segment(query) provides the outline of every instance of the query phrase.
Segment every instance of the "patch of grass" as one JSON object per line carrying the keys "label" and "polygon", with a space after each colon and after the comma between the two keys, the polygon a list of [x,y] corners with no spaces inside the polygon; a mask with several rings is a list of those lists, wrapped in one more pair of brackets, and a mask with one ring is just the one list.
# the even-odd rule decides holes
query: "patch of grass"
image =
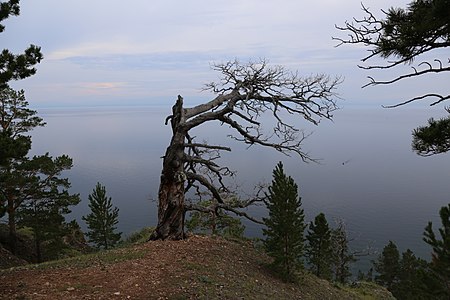
{"label": "patch of grass", "polygon": [[[16,297],[21,294],[31,295],[35,286],[42,286],[46,281],[50,281],[48,276],[55,276],[55,282],[59,279],[60,285],[50,285],[57,289],[49,298],[60,299],[62,295],[72,291],[74,296],[91,295],[87,297],[107,298],[111,296],[111,289],[100,289],[96,287],[106,282],[116,285],[125,282],[113,272],[104,272],[105,269],[119,270],[125,277],[132,264],[140,274],[149,274],[148,278],[130,274],[133,279],[128,286],[131,297],[147,299],[149,291],[136,287],[142,287],[154,282],[159,282],[151,292],[172,299],[269,299],[301,299],[305,300],[324,299],[362,300],[383,299],[394,299],[387,290],[372,283],[363,282],[352,285],[343,285],[329,282],[318,278],[306,270],[299,271],[299,281],[294,283],[283,282],[269,266],[270,258],[255,248],[254,242],[227,241],[218,237],[209,238],[192,236],[190,241],[176,243],[171,241],[153,243],[143,246],[132,246],[94,253],[28,267],[21,267],[21,269],[58,269],[38,272],[29,272],[28,277],[22,277],[28,272],[0,271],[0,277],[12,278],[11,289],[16,289],[9,294]],[[32,285],[35,276],[41,276],[41,280]],[[18,287],[17,277],[23,281],[23,287]],[[116,268],[113,264],[129,260]],[[135,264],[134,259],[142,259],[139,264]],[[85,278],[87,274],[98,274],[91,277]],[[58,272],[65,268],[70,272]],[[59,273],[68,273],[60,278]],[[158,261],[152,264],[146,260]],[[80,268],[90,268],[84,271]]]}
{"label": "patch of grass", "polygon": [[156,227],[145,227],[140,230],[132,233],[119,242],[119,247],[124,247],[135,244],[141,244],[147,242],[151,235],[154,231]]}
{"label": "patch of grass", "polygon": [[143,258],[146,252],[142,250],[136,251],[122,251],[118,250],[106,250],[90,254],[46,262],[40,264],[24,266],[15,268],[16,269],[37,269],[60,268],[65,268],[70,267],[79,268],[88,267],[93,265],[104,264],[112,264],[124,261]]}
{"label": "patch of grass", "polygon": [[386,289],[374,283],[370,282],[360,281],[350,286],[346,285],[340,285],[341,289],[354,294],[360,299],[366,300],[387,299],[395,299]]}

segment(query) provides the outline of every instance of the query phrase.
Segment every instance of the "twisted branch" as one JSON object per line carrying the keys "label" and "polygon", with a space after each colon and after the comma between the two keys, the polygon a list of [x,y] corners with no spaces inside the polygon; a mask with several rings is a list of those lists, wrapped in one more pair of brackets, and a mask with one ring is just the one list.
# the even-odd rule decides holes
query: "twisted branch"
{"label": "twisted branch", "polygon": [[[358,67],[365,70],[378,69],[392,69],[401,65],[411,64],[424,54],[442,48],[450,47],[448,26],[441,27],[435,15],[424,16],[420,10],[415,10],[412,5],[406,9],[398,9],[392,8],[387,11],[382,11],[386,19],[379,19],[366,7],[362,5],[365,16],[361,19],[354,18],[352,22],[346,21],[343,27],[335,25],[336,29],[347,33],[347,38],[333,37],[338,43],[336,47],[346,44],[357,44],[365,46],[370,54],[361,59],[362,63],[367,63],[374,57],[388,58],[394,56],[394,60],[385,60],[386,64],[382,65],[358,65]],[[446,61],[450,64],[450,58],[442,59],[435,58],[433,61],[438,65],[433,67],[431,62],[423,61],[415,66],[411,66],[412,71],[388,80],[378,80],[368,75],[369,82],[362,86],[388,85],[405,79],[412,78],[432,73],[441,73],[450,71],[450,66],[445,66],[442,61]],[[428,93],[424,95],[412,98],[394,105],[385,106],[390,108],[404,105],[419,100],[431,97],[436,97],[440,99],[429,105],[433,106],[449,98],[448,96]],[[411,26],[417,27],[412,36],[410,30]],[[424,29],[420,29],[421,24],[428,24]],[[421,67],[425,67],[422,71],[417,71]],[[425,5],[432,5],[427,3],[421,3]],[[426,9],[431,10],[430,6]]]}

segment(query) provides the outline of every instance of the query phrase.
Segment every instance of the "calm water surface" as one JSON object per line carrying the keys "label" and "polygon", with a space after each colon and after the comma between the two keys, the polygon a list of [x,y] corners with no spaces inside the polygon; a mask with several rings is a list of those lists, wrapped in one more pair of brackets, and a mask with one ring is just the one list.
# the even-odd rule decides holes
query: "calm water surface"
{"label": "calm water surface", "polygon": [[[301,120],[296,123],[315,133],[305,141],[304,147],[313,157],[322,159],[320,164],[305,164],[296,157],[287,157],[272,150],[256,147],[248,148],[227,138],[228,128],[212,125],[205,126],[194,133],[199,139],[233,147],[233,153],[223,155],[222,162],[238,172],[231,183],[239,185],[243,195],[252,192],[252,187],[260,181],[270,182],[272,170],[278,161],[283,161],[287,173],[292,176],[299,186],[307,221],[311,220],[320,212],[324,212],[331,224],[336,217],[344,220],[353,239],[353,247],[360,248],[370,244],[378,251],[390,240],[394,240],[402,251],[409,248],[422,257],[429,257],[430,248],[422,241],[423,230],[429,220],[434,222],[436,228],[439,224],[438,209],[450,202],[450,187],[449,180],[450,164],[450,153],[422,159],[412,152],[410,146],[412,129],[426,123],[427,118],[445,116],[443,110],[408,108],[389,110],[378,108],[348,108],[336,112],[334,122],[324,122],[317,127],[312,127]],[[83,227],[81,216],[89,213],[87,197],[98,181],[105,185],[108,193],[120,210],[119,229],[127,234],[143,227],[156,224],[157,194],[163,154],[170,139],[170,127],[164,125],[164,120],[171,108],[138,107],[115,108],[41,109],[39,113],[48,125],[33,132],[33,154],[42,154],[49,151],[51,155],[69,154],[74,160],[74,168],[65,174],[72,182],[72,192],[81,194],[82,202],[74,208],[71,217],[76,218]],[[247,224],[247,236],[261,236],[261,228],[254,224]],[[263,216],[266,212],[260,207],[252,210],[253,215]]]}

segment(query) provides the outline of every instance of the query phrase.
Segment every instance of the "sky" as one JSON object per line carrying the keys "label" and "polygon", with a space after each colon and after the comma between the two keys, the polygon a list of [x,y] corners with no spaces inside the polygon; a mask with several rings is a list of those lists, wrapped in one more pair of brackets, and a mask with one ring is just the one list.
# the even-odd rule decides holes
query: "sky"
{"label": "sky", "polygon": [[[437,219],[438,208],[447,201],[447,186],[439,180],[449,178],[441,175],[430,181],[436,169],[447,172],[445,155],[422,160],[410,150],[411,129],[424,123],[432,114],[426,102],[417,103],[423,110],[411,113],[404,111],[416,105],[385,111],[381,106],[394,104],[423,93],[448,88],[448,77],[429,76],[385,86],[360,88],[368,82],[367,76],[388,79],[410,70],[409,66],[377,73],[361,70],[357,66],[368,51],[361,46],[347,45],[336,48],[337,43],[332,37],[345,37],[335,27],[354,17],[362,18],[361,0],[318,0],[310,1],[288,0],[271,1],[267,0],[193,0],[185,1],[163,0],[88,0],[21,0],[21,16],[8,18],[4,23],[6,29],[0,36],[0,46],[19,54],[31,44],[41,45],[44,59],[37,67],[37,75],[11,84],[17,89],[24,89],[30,105],[41,112],[48,108],[62,108],[63,114],[58,124],[58,115],[43,115],[49,126],[33,135],[33,146],[37,154],[48,151],[50,142],[56,154],[66,153],[75,159],[73,180],[75,188],[86,193],[100,177],[102,169],[120,182],[129,179],[121,185],[111,181],[105,183],[123,194],[136,187],[129,183],[136,178],[123,172],[134,173],[147,180],[140,172],[151,172],[158,181],[162,154],[167,144],[163,119],[179,94],[184,97],[186,106],[202,103],[213,96],[201,91],[204,84],[218,79],[218,74],[211,70],[210,65],[237,59],[243,62],[265,59],[274,65],[282,65],[305,76],[320,73],[343,77],[344,81],[338,88],[340,99],[337,104],[344,110],[336,112],[335,123],[324,123],[327,127],[316,132],[309,141],[314,158],[323,158],[328,165],[322,168],[309,167],[299,179],[313,191],[304,198],[330,201],[329,211],[350,202],[336,200],[347,199],[353,203],[346,208],[352,213],[361,205],[368,205],[375,210],[386,209],[377,214],[366,208],[371,222],[388,228],[392,224],[377,216],[391,214],[393,222],[398,222],[398,209],[380,205],[377,196],[395,205],[406,203],[403,208],[416,209],[424,220]],[[111,106],[154,106],[160,108],[151,120],[130,114],[131,122],[109,116],[88,118],[85,107],[96,107],[95,112]],[[440,193],[430,192],[435,200],[417,201],[413,204],[407,201],[394,201],[398,194],[429,191],[419,185],[426,181]],[[382,18],[381,9],[406,6],[411,0],[363,0],[364,5]],[[241,164],[251,173],[250,163],[266,164],[267,170],[256,174],[269,174],[276,161],[272,157],[264,160],[257,158]],[[64,108],[81,108],[83,121],[67,117]],[[149,165],[142,165],[141,156],[123,150],[127,146],[153,162]],[[130,159],[137,162],[132,169],[122,167]],[[426,222],[419,219],[418,236]],[[297,165],[292,164],[292,171],[303,172]],[[107,158],[118,153],[123,156],[114,157],[114,164]],[[443,105],[436,109],[444,115]],[[148,142],[148,149],[138,143]],[[108,138],[109,144],[98,137]],[[97,166],[103,162],[108,168]],[[245,169],[240,178],[246,178]],[[140,188],[148,189],[144,182]],[[393,189],[397,182],[402,186]],[[410,178],[424,176],[414,181]],[[165,140],[155,142],[156,137]],[[351,160],[349,166],[342,163]],[[126,211],[127,203],[120,212]],[[119,166],[116,171],[108,169]],[[355,188],[355,181],[361,185]]]}
{"label": "sky", "polygon": [[[437,84],[433,79],[422,79],[419,84],[401,83],[392,86],[361,88],[367,81],[368,72],[358,69],[357,65],[367,50],[359,46],[345,45],[337,48],[333,36],[344,37],[345,33],[336,30],[335,25],[343,25],[346,20],[363,16],[360,0],[321,0],[309,1],[287,0],[276,1],[262,0],[248,0],[208,1],[202,0],[180,1],[166,0],[160,1],[135,0],[126,2],[115,0],[43,0],[37,1],[21,0],[21,16],[8,18],[4,23],[6,29],[0,36],[0,46],[20,54],[30,43],[41,46],[44,57],[35,76],[12,84],[16,88],[24,89],[31,105],[37,107],[60,107],[138,105],[172,105],[178,94],[183,95],[186,104],[197,104],[212,96],[201,91],[204,84],[218,79],[218,74],[211,70],[211,64],[237,59],[242,62],[255,61],[264,58],[271,64],[283,66],[306,76],[319,73],[342,77],[344,81],[337,91],[342,99],[341,106],[377,106],[398,103],[409,94],[416,95],[417,91]],[[363,4],[381,17],[381,10],[392,6],[405,7],[409,0],[366,0]],[[387,71],[379,76],[386,78]]]}

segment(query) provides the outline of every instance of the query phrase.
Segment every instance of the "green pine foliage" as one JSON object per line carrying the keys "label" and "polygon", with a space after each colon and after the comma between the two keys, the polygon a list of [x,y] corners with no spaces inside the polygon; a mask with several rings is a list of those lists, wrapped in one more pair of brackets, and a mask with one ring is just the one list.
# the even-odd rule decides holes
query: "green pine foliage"
{"label": "green pine foliage", "polygon": [[424,236],[424,241],[432,247],[432,260],[430,264],[430,267],[433,273],[439,280],[441,284],[436,293],[450,298],[450,204],[441,208],[439,213],[441,218],[442,226],[438,231],[439,231],[440,238],[436,236],[432,227],[432,222],[429,222],[425,229]]}
{"label": "green pine foliage", "polygon": [[18,92],[10,88],[0,89],[0,192],[0,219],[8,211],[14,213],[16,209],[24,199],[25,194],[20,195],[20,189],[17,184],[27,183],[20,175],[19,169],[23,169],[21,165],[24,161],[28,161],[27,155],[31,148],[31,137],[25,134],[37,127],[46,125],[42,119],[36,115],[37,112],[28,108],[28,103],[22,90]]}
{"label": "green pine foliage", "polygon": [[413,131],[413,135],[412,148],[418,155],[423,156],[428,156],[436,154],[444,153],[450,150],[450,118],[449,116],[436,120],[432,118],[428,120],[428,125],[419,127]]}
{"label": "green pine foliage", "polygon": [[408,248],[402,255],[400,262],[400,267],[398,279],[398,283],[392,292],[397,299],[427,299],[434,298],[429,294],[429,290],[425,283],[426,283],[425,277],[428,273],[427,268],[427,262],[421,259],[416,257],[413,252]]}
{"label": "green pine foliage", "polygon": [[284,173],[283,165],[280,161],[273,172],[273,179],[269,190],[267,206],[269,211],[269,217],[263,219],[267,228],[263,229],[263,233],[266,238],[264,243],[267,253],[274,258],[273,266],[279,270],[285,280],[293,280],[297,271],[303,267],[303,263],[302,259],[304,252],[304,232],[305,228],[304,219],[304,212],[301,206],[301,199],[298,194],[298,187],[292,178]]}
{"label": "green pine foliage", "polygon": [[398,8],[390,8],[387,12],[386,19],[381,23],[383,31],[382,36],[376,41],[377,51],[384,58],[395,56],[410,61],[415,57],[430,49],[443,47],[447,46],[450,41],[450,11],[450,2],[447,0],[435,0],[429,1],[415,0],[410,3],[406,9]]}
{"label": "green pine foliage", "polygon": [[[70,194],[68,191],[71,185],[67,178],[60,178],[61,172],[72,168],[72,159],[65,155],[53,158],[47,154],[40,156],[35,156],[31,159],[23,159],[21,165],[17,172],[15,179],[19,180],[22,190],[16,193],[18,197],[25,197],[17,208],[18,226],[32,228],[37,258],[37,262],[57,258],[64,248],[63,238],[66,233],[65,215],[71,212],[69,207],[76,205],[80,202],[79,194]],[[17,187],[17,183],[15,186],[11,183],[11,187]]]}
{"label": "green pine foliage", "polygon": [[443,288],[443,284],[442,279],[438,278],[430,266],[426,261],[416,257],[412,251],[408,249],[400,255],[397,247],[394,242],[390,241],[384,248],[382,254],[379,256],[378,260],[374,262],[375,270],[378,273],[375,277],[375,281],[379,284],[386,287],[397,299],[448,299],[448,295]]}
{"label": "green pine foliage", "polygon": [[331,230],[324,214],[320,213],[315,217],[314,222],[310,222],[309,229],[307,232],[306,238],[308,241],[308,245],[306,249],[306,255],[310,269],[316,276],[325,279],[330,280],[332,276],[332,264],[333,258],[331,234]]}
{"label": "green pine foliage", "polygon": [[89,201],[89,208],[91,209],[91,213],[81,218],[86,222],[89,230],[86,234],[90,243],[94,243],[97,248],[109,249],[115,246],[120,239],[121,233],[116,232],[116,226],[118,223],[118,216],[119,210],[117,207],[113,207],[111,201],[111,197],[108,198],[106,194],[106,188],[99,183],[97,183],[96,187],[88,197]]}
{"label": "green pine foliage", "polygon": [[[41,254],[41,244],[51,240],[47,237],[52,222],[48,221],[41,223],[47,227],[43,230],[47,233],[40,235],[37,223],[41,224],[38,211],[48,211],[42,212],[44,216],[53,210],[48,207],[50,203],[60,208],[77,204],[79,200],[78,195],[69,195],[68,190],[70,184],[68,180],[60,177],[62,172],[72,168],[72,159],[65,155],[54,158],[47,154],[31,157],[27,157],[31,147],[31,138],[27,133],[37,127],[44,126],[44,121],[37,116],[37,112],[28,108],[28,104],[23,91],[15,91],[10,88],[0,89],[0,217],[8,213],[9,240],[9,247],[12,252],[16,251],[16,230],[17,225],[35,228],[35,241],[38,261],[50,256],[45,253]],[[56,217],[56,219],[64,219],[64,217]],[[19,219],[22,224],[17,224]]]}
{"label": "green pine foliage", "polygon": [[[46,202],[51,201],[59,201],[65,192],[73,201],[66,205],[73,205],[78,201],[76,195],[69,195],[60,180],[58,168],[58,161],[70,161],[70,167],[63,163],[61,171],[71,169],[71,160],[64,155],[53,159],[48,154],[31,158],[27,157],[31,147],[31,138],[27,133],[36,127],[45,125],[42,119],[36,115],[36,111],[28,109],[28,103],[25,98],[24,91],[15,91],[10,88],[10,82],[20,80],[36,74],[35,64],[39,64],[43,57],[40,47],[31,44],[23,53],[15,54],[4,48],[0,53],[0,218],[8,213],[9,243],[9,249],[16,254],[17,240],[16,229],[19,210],[22,215],[20,220],[25,224],[36,224],[41,223],[37,219],[33,221],[32,215],[37,218],[37,214],[30,214],[30,207],[34,206],[44,210],[48,209]],[[18,16],[20,12],[19,0],[9,0],[0,3],[0,33],[5,30],[4,21],[12,16]],[[39,250],[41,242],[36,240],[37,252]],[[35,237],[39,236],[37,227],[35,226]],[[62,191],[57,190],[62,186]]]}
{"label": "green pine foliage", "polygon": [[[0,22],[1,22],[11,16],[18,16],[20,12],[19,0],[11,0],[9,1],[0,3]],[[4,25],[0,24],[0,33],[4,31],[5,27]]]}
{"label": "green pine foliage", "polygon": [[[442,48],[450,47],[450,0],[419,1],[415,0],[410,3],[406,8],[389,9],[385,20],[380,23],[384,33],[376,40],[377,51],[382,57],[387,58],[393,56],[399,58],[399,62],[411,62],[424,53]],[[450,150],[450,118],[446,117],[438,120],[430,119],[427,126],[423,126],[419,127],[413,131],[412,149],[418,154],[422,156],[427,156],[446,152]],[[435,73],[441,73],[450,69],[442,67],[448,58],[440,60],[436,59],[433,61],[421,63],[428,65],[431,71]],[[430,97],[437,97],[436,104],[450,98],[450,95],[438,95],[435,93],[429,93]],[[432,69],[432,63],[437,63],[441,66]],[[421,99],[425,96],[419,96],[415,99]]]}
{"label": "green pine foliage", "polygon": [[[43,56],[40,50],[40,47],[34,45],[30,45],[24,52],[23,54],[13,54],[7,49],[3,49],[0,53],[0,91],[8,87],[8,82],[12,80],[18,80],[26,78],[35,74],[36,72],[34,65],[38,63],[42,60]],[[11,0],[9,1],[0,3],[0,33],[4,31],[5,27],[2,23],[4,20],[11,16],[18,16],[20,12],[19,0]]]}
{"label": "green pine foliage", "polygon": [[29,104],[25,97],[24,90],[16,91],[10,88],[0,89],[0,166],[7,167],[9,163],[11,163],[13,159],[19,159],[26,156],[31,147],[31,138],[26,133],[34,129],[45,125],[41,117],[37,116],[37,112],[28,108]]}
{"label": "green pine foliage", "polygon": [[[365,64],[360,67],[367,70],[382,70],[397,69],[401,70],[402,66],[406,64],[411,64],[412,70],[388,80],[377,80],[369,75],[370,81],[364,86],[375,86],[379,84],[392,84],[414,78],[422,78],[428,76],[446,76],[450,70],[448,66],[448,48],[450,44],[450,0],[412,0],[403,8],[392,7],[383,9],[384,17],[379,19],[376,12],[371,11],[363,5],[363,9],[366,13],[365,17],[360,19],[354,18],[352,22],[346,22],[345,27],[336,27],[348,33],[348,38],[343,39],[337,38],[341,44],[358,44],[364,46],[370,53],[361,59]],[[420,155],[425,156],[450,151],[450,121],[449,117],[435,121],[431,119],[428,126],[420,127],[413,131],[412,149]],[[433,101],[429,104],[433,106],[450,99],[448,92],[442,92],[438,90],[425,92],[390,107],[396,107],[427,99]],[[449,86],[444,84],[441,89]]]}
{"label": "green pine foliage", "polygon": [[392,291],[396,284],[398,283],[400,270],[400,254],[398,249],[396,245],[393,241],[389,241],[388,245],[385,246],[377,261],[374,262],[375,271],[379,274],[375,276],[375,282],[382,285],[386,287]]}

